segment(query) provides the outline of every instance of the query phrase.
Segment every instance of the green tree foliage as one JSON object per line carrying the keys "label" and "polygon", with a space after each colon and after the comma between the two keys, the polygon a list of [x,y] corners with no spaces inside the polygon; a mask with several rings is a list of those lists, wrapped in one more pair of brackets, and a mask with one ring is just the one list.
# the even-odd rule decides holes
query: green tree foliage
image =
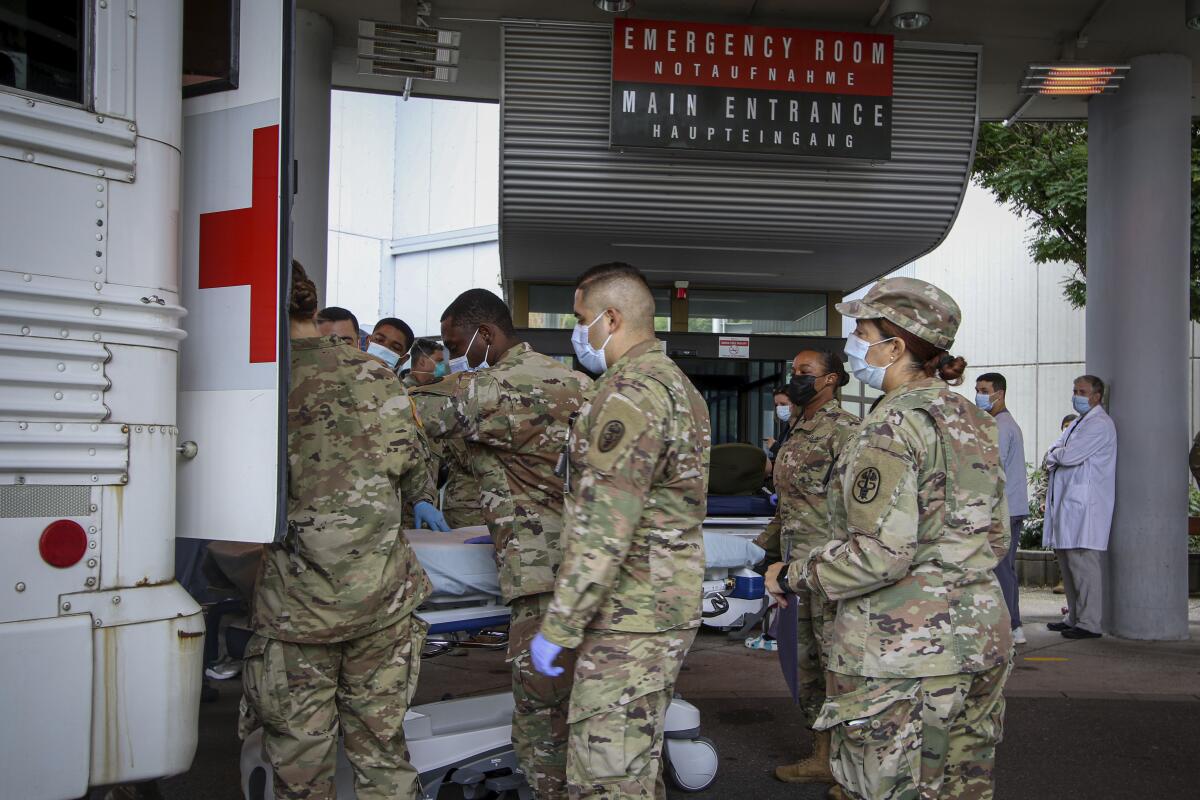
{"label": "green tree foliage", "polygon": [[[1063,281],[1064,296],[1074,307],[1082,307],[1086,302],[1087,130],[1083,122],[1033,123],[1021,122],[1007,128],[997,123],[981,124],[973,175],[975,181],[1030,221],[1033,229],[1028,249],[1035,263],[1064,262],[1076,268],[1075,273]],[[1192,125],[1191,256],[1191,320],[1200,321],[1200,127]]]}

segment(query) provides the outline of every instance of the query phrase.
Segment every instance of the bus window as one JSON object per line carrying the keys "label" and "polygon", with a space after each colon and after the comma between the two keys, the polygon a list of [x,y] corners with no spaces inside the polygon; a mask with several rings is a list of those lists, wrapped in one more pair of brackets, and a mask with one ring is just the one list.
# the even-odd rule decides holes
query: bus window
{"label": "bus window", "polygon": [[240,5],[238,0],[187,0],[184,5],[183,93],[186,98],[209,93],[237,89],[239,84],[238,54]]}
{"label": "bus window", "polygon": [[81,105],[85,104],[84,81],[86,28],[84,0],[0,0],[0,85]]}

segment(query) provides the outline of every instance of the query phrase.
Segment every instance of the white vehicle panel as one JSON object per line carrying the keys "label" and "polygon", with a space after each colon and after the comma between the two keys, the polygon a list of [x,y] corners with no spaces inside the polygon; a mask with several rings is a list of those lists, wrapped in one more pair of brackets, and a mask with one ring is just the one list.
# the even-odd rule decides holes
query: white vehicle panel
{"label": "white vehicle panel", "polygon": [[0,156],[26,163],[38,164],[117,181],[132,181],[135,173],[135,132],[127,121],[96,114],[84,110],[13,94],[0,92]]}
{"label": "white vehicle panel", "polygon": [[115,485],[127,482],[129,465],[128,437],[125,425],[96,423],[0,421],[0,481],[22,485]]}
{"label": "white vehicle panel", "polygon": [[[0,216],[8,233],[0,237],[0,270],[37,275],[53,274],[62,277],[92,282],[104,281],[107,267],[108,202],[109,182],[73,172],[60,170],[0,157]],[[53,235],[39,236],[13,235],[11,231],[39,231],[48,220],[53,220]]]}
{"label": "white vehicle panel", "polygon": [[[123,345],[108,346],[112,359],[104,366],[111,385],[104,397],[114,419],[129,420],[145,423],[175,425],[177,409],[177,355],[169,350]],[[145,375],[155,375],[160,391],[145,392],[140,384]]]}
{"label": "white vehicle panel", "polygon": [[174,536],[176,470],[178,433],[174,426],[127,424],[129,440],[129,463],[128,482],[104,488],[101,501],[102,520],[100,588],[143,586],[171,581],[174,577]]}
{"label": "white vehicle panel", "polygon": [[277,394],[270,389],[199,392],[180,392],[180,441],[191,440],[197,442],[198,450],[194,459],[180,461],[178,469],[179,492],[176,530],[179,537],[252,542],[272,541],[275,527],[275,463],[266,463],[262,455],[274,453],[277,439]]}
{"label": "white vehicle panel", "polygon": [[175,301],[174,295],[135,287],[0,271],[0,334],[159,347],[174,351],[186,334],[179,326],[179,321],[186,313]]}
{"label": "white vehicle panel", "polygon": [[[0,501],[3,505],[3,526],[6,558],[0,558],[0,586],[6,587],[5,601],[0,606],[0,623],[28,621],[58,616],[60,612],[60,596],[85,590],[98,584],[99,535],[100,513],[92,510],[92,497],[100,491],[81,486],[24,486],[0,486]],[[85,556],[73,566],[60,568],[47,564],[39,555],[39,541],[47,526],[57,520],[68,520],[78,523],[87,534],[88,546]],[[0,624],[0,631],[7,631],[9,626]],[[7,684],[10,673],[2,673]]]}
{"label": "white vehicle panel", "polygon": [[178,150],[155,141],[140,138],[138,142],[139,165],[147,174],[162,175],[164,179],[132,186],[116,183],[111,184],[109,216],[114,221],[109,232],[107,267],[107,280],[111,283],[142,287],[154,287],[173,294],[178,292],[179,275],[175,269],[164,269],[162,265],[176,263],[179,254],[180,200],[179,176],[181,155]]}
{"label": "white vehicle panel", "polygon": [[[107,0],[93,5],[95,37],[94,105],[97,113],[134,120],[135,78],[135,46],[137,42],[138,21],[136,0]],[[161,12],[157,15],[150,15],[151,19],[164,16]],[[163,43],[165,49],[172,40]]]}
{"label": "white vehicle panel", "polygon": [[278,233],[280,169],[280,98],[282,90],[282,3],[278,0],[241,4],[241,42],[254,42],[254,48],[242,48],[238,89],[188,99],[184,101],[181,303],[189,310],[185,325],[188,337],[181,348],[179,390],[179,441],[195,441],[198,451],[194,458],[180,461],[176,533],[182,537],[266,542],[274,539],[279,498],[280,404],[280,334]]}
{"label": "white vehicle panel", "polygon": [[[90,719],[92,688],[92,623],[87,615],[0,625],[0,674],[5,675],[0,687],[0,708],[4,708],[4,746],[0,748],[0,768],[5,796],[25,800],[56,800],[78,797],[86,792],[89,769]],[[52,768],[47,762],[47,753],[54,754]]]}
{"label": "white vehicle panel", "polygon": [[0,394],[0,417],[20,420],[55,419],[80,419],[100,421],[109,416],[104,397],[110,385],[105,366],[111,358],[111,351],[100,343],[29,337],[0,336],[0,373],[5,376],[6,390]]}
{"label": "white vehicle panel", "polygon": [[[93,644],[92,745],[90,779],[91,785],[106,785],[136,781],[181,773],[189,769],[197,746],[204,624],[199,608],[193,601],[186,614],[158,621],[116,626],[95,625],[97,617],[83,616],[93,622]],[[191,600],[180,586],[169,584],[186,602]],[[122,593],[123,603],[133,593],[147,589],[131,589]]]}

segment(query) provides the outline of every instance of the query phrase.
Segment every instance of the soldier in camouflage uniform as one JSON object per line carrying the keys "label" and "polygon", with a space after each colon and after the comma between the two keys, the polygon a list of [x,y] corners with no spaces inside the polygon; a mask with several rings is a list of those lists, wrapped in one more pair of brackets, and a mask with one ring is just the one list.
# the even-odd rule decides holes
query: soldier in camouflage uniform
{"label": "soldier in camouflage uniform", "polygon": [[[459,382],[466,373],[459,373],[432,383],[417,386],[408,390],[417,415],[425,429],[432,458],[431,473],[436,481],[438,474],[445,473],[445,484],[442,489],[440,507],[449,525],[454,528],[486,525],[481,503],[482,492],[472,470],[465,440],[435,435],[437,431],[453,426],[453,405],[447,399],[453,397]],[[448,415],[447,419],[439,419],[443,415]]]}
{"label": "soldier in camouflage uniform", "polygon": [[488,368],[463,372],[421,390],[429,399],[426,428],[430,438],[449,447],[464,448],[479,491],[482,511],[495,545],[502,597],[511,609],[508,652],[515,703],[512,736],[518,759],[539,800],[566,798],[567,705],[571,692],[571,675],[549,678],[532,669],[528,646],[542,623],[562,558],[563,484],[554,471],[565,446],[572,416],[577,413],[592,382],[587,377],[536,351],[516,337],[509,309],[499,297],[481,288],[462,293],[441,316],[443,339],[451,354],[470,369],[487,361]]}
{"label": "soldier in camouflage uniform", "polygon": [[426,626],[411,613],[430,591],[430,584],[400,530],[400,497],[416,499],[419,518],[432,524],[441,518],[430,504],[432,489],[410,407],[391,370],[334,336],[319,337],[312,319],[317,304],[316,289],[297,264],[293,269],[291,299],[291,365],[288,401],[288,530],[281,542],[266,546],[250,611],[254,634],[247,648],[243,677],[242,736],[262,725],[265,750],[274,770],[274,796],[282,799],[333,800],[337,735],[342,734],[360,800],[417,797],[417,774],[409,762],[401,724],[416,684]]}
{"label": "soldier in camouflage uniform", "polygon": [[[802,351],[793,360],[793,377],[787,388],[789,399],[800,415],[776,458],[774,477],[779,500],[776,516],[757,540],[772,560],[799,560],[830,541],[830,516],[825,497],[834,465],[845,444],[857,431],[859,418],[841,408],[834,392],[850,380],[838,355],[825,351]],[[805,586],[795,586],[796,594],[780,613],[797,614],[796,636],[799,701],[807,724],[812,728],[825,699],[827,640],[836,610],[836,605],[810,593]],[[813,753],[802,761],[775,768],[776,778],[786,782],[835,782],[829,766],[830,734],[826,731],[815,731]]]}
{"label": "soldier in camouflage uniform", "polygon": [[1001,738],[1005,705],[1002,692],[1011,665],[1012,645],[1008,611],[992,570],[1008,548],[1009,528],[997,428],[992,418],[945,383],[960,379],[966,362],[947,354],[961,317],[956,303],[940,289],[914,278],[881,279],[861,300],[838,305],[841,312],[860,321],[845,347],[855,376],[887,393],[838,460],[829,491],[834,540],[805,558],[769,567],[766,580],[772,594],[802,586],[839,604],[828,657],[828,698],[815,727],[832,730],[832,770],[846,795],[855,798],[992,798],[995,749]]}
{"label": "soldier in camouflage uniform", "polygon": [[564,671],[552,663],[564,648],[575,652],[567,776],[570,798],[665,798],[661,761],[665,715],[681,665],[700,624],[701,588],[705,565],[702,534],[710,444],[709,418],[705,402],[653,335],[653,299],[642,275],[627,264],[608,264],[588,270],[577,283],[575,349],[586,369],[603,374],[573,428],[565,480],[568,490],[564,526],[565,556],[550,607],[531,648],[536,668],[550,675]]}

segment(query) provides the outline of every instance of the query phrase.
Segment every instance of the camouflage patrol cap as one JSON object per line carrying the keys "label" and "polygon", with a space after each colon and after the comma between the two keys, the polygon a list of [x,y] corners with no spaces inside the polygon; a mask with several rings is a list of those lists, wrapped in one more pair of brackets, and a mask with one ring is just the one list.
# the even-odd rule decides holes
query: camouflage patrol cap
{"label": "camouflage patrol cap", "polygon": [[948,294],[932,284],[915,278],[899,277],[880,279],[862,299],[837,304],[836,309],[844,316],[859,319],[886,319],[903,329],[940,349],[947,350],[952,346],[961,318],[960,308]]}

